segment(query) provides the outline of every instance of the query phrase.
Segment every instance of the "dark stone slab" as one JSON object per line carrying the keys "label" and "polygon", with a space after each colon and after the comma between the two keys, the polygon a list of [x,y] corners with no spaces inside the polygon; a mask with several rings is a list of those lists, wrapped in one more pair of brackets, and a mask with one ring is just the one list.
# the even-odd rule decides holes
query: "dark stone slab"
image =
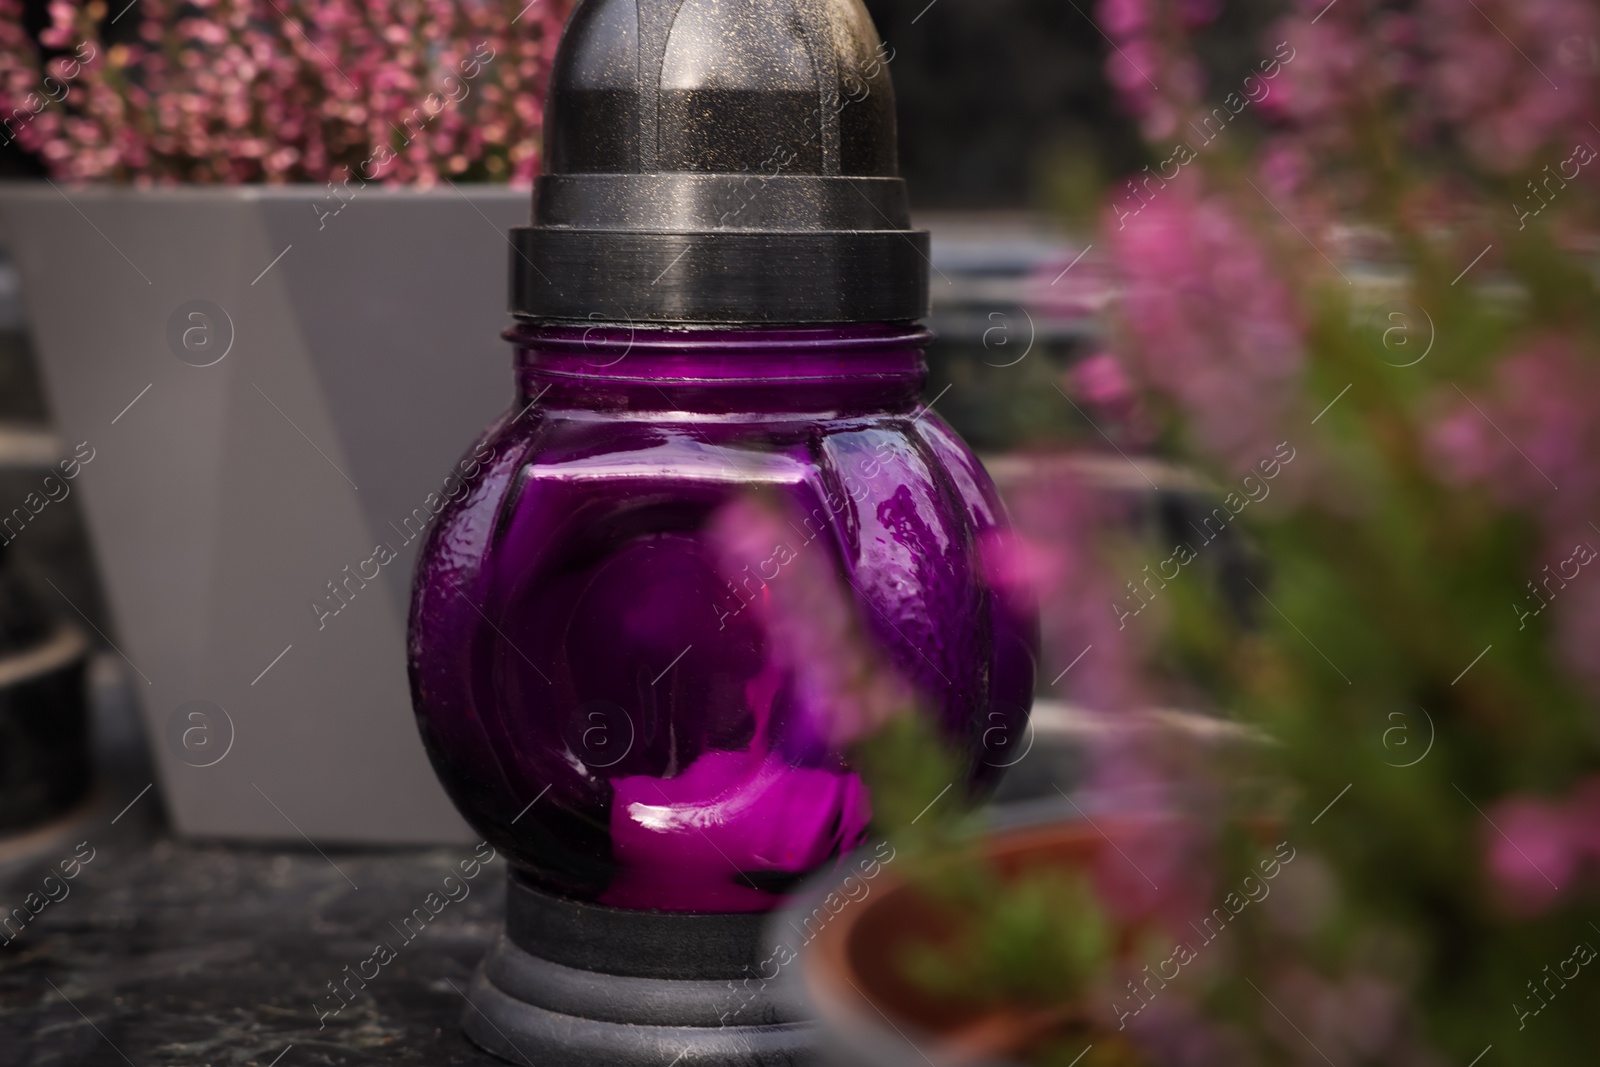
{"label": "dark stone slab", "polygon": [[[201,1067],[323,1067],[370,1064],[486,1067],[500,1062],[468,1043],[459,1026],[472,974],[501,928],[505,878],[503,859],[492,860],[472,881],[461,881],[459,863],[474,856],[470,848],[403,851],[286,850],[182,843],[160,836],[139,821],[158,814],[153,790],[113,827],[108,821],[143,783],[119,786],[118,802],[82,832],[94,856],[70,882],[61,878],[60,857],[7,875],[0,883],[0,911],[25,908],[29,893],[60,896],[19,929],[15,918],[0,941],[0,1067]],[[382,943],[394,954],[386,964],[366,963]],[[451,892],[462,900],[445,902],[444,878],[454,873]],[[345,1001],[334,998],[329,983],[346,982]],[[357,970],[376,977],[351,979]]]}

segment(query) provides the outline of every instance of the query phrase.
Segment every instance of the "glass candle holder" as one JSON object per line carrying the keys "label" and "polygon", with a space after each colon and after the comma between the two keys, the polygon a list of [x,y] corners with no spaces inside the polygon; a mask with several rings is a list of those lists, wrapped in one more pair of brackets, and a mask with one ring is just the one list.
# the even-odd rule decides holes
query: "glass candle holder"
{"label": "glass candle holder", "polygon": [[[861,324],[844,326],[677,330],[523,325],[507,333],[517,350],[517,401],[463,461],[465,491],[442,511],[422,551],[414,589],[410,646],[411,678],[422,736],[443,783],[463,813],[534,887],[611,907],[698,912],[770,911],[796,882],[860,844],[872,809],[864,784],[801,707],[792,672],[773,665],[755,603],[786,560],[801,552],[824,554],[854,592],[867,633],[937,715],[946,736],[970,756],[974,782],[990,776],[983,735],[1020,736],[1033,685],[1032,618],[981,579],[978,540],[1004,522],[992,484],[972,454],[937,414],[918,405],[927,331],[911,325]],[[765,568],[727,575],[705,530],[717,508],[756,488],[783,499],[797,520]]]}
{"label": "glass candle holder", "polygon": [[[1036,625],[1028,608],[984,582],[981,546],[1005,521],[991,481],[947,424],[917,402],[925,376],[929,235],[911,226],[905,184],[897,175],[891,60],[859,0],[585,0],[574,8],[552,70],[531,224],[509,234],[517,398],[471,449],[418,557],[409,636],[410,683],[423,740],[447,792],[511,867],[505,930],[474,978],[463,1023],[472,1040],[509,1060],[591,1067],[686,1063],[719,1067],[798,1063],[813,1043],[805,1009],[766,985],[760,923],[806,877],[829,870],[868,833],[873,800],[844,743],[870,728],[812,676],[830,669],[892,678],[967,759],[967,784],[981,789],[1021,737],[1032,691]],[[835,586],[851,640],[797,654],[774,612],[776,579]],[[784,516],[769,552],[730,566],[727,519],[754,493]]]}

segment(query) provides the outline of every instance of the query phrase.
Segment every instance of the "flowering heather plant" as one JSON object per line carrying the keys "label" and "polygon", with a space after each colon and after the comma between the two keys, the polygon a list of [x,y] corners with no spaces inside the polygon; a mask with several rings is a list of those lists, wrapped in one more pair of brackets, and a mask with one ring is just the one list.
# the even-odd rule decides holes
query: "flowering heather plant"
{"label": "flowering heather plant", "polygon": [[537,171],[544,88],[569,1],[438,0],[141,0],[136,10],[116,13],[138,23],[130,43],[108,43],[102,36],[108,10],[103,0],[50,2],[48,27],[40,34],[43,56],[23,28],[21,0],[0,0],[0,136],[40,155],[52,176],[61,180],[161,183],[393,182],[429,186],[443,179],[529,182]]}
{"label": "flowering heather plant", "polygon": [[[1125,880],[1093,879],[1099,908],[1040,918],[1027,890],[991,890],[971,913],[977,931],[1011,908],[1047,924],[1151,922],[1159,933],[1129,954],[1102,957],[1109,984],[1043,966],[1005,981],[1015,1002],[1088,1003],[1101,1035],[1009,1052],[1042,1063],[1418,1065],[1581,1062],[1600,1007],[1600,783],[1600,231],[1600,9],[1588,0],[1311,0],[1266,24],[1250,67],[1221,71],[1197,58],[1219,5],[1176,0],[1100,0],[1095,19],[1111,39],[1106,72],[1158,161],[1109,190],[1100,238],[1121,291],[1109,315],[1108,347],[1058,383],[1094,421],[1112,462],[1148,447],[1209,477],[1215,506],[1173,544],[1134,542],[1098,516],[1091,495],[1042,482],[1010,495],[1017,536],[990,544],[992,582],[1029,582],[1042,603],[1050,691],[1113,717],[1139,706],[1184,704],[1251,724],[1273,740],[1262,754],[1281,787],[1245,808],[1221,774],[1157,746],[1121,745],[1099,757],[1094,784],[1163,791],[1177,811],[1160,836],[1106,821]],[[1251,542],[1258,562],[1226,589],[1188,565],[1215,558],[1222,529]],[[954,959],[939,980],[996,973],[992,960]],[[993,1001],[992,982],[967,988],[974,1003]]]}
{"label": "flowering heather plant", "polygon": [[[1111,194],[1103,238],[1124,288],[1113,318],[1114,353],[1140,389],[1132,401],[1164,447],[1214,476],[1220,518],[1256,543],[1267,578],[1250,585],[1246,616],[1227,610],[1215,585],[1166,569],[1145,589],[1165,600],[1137,675],[1151,688],[1174,663],[1183,667],[1185,697],[1257,725],[1273,738],[1292,801],[1269,819],[1298,855],[1263,903],[1229,925],[1223,967],[1182,967],[1182,947],[1203,945],[1192,928],[1171,931],[1179,948],[1119,1003],[1119,1017],[1155,1063],[1563,1063],[1591,1043],[1600,982],[1583,971],[1600,940],[1600,567],[1600,318],[1594,259],[1600,211],[1600,9],[1584,0],[1313,1],[1268,25],[1250,73],[1206,80],[1194,44],[1214,9],[1175,0],[1102,0],[1097,14],[1114,41],[1106,71],[1162,163]],[[1263,461],[1282,446],[1299,456],[1257,501]],[[1221,857],[1240,840],[1223,825],[1189,825]],[[1228,902],[1229,863],[1217,862],[1214,898]]]}

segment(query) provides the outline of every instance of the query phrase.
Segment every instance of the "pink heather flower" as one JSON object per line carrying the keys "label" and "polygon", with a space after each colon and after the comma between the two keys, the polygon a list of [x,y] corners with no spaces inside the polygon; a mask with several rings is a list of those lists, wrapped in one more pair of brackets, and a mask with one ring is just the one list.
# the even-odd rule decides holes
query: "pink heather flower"
{"label": "pink heather flower", "polygon": [[1417,24],[1433,58],[1425,82],[1426,104],[1433,117],[1453,128],[1480,165],[1492,171],[1514,172],[1530,164],[1536,151],[1545,146],[1568,147],[1564,140],[1587,130],[1587,121],[1595,116],[1593,66],[1566,61],[1573,41],[1591,42],[1600,37],[1600,12],[1590,0],[1424,0]]}
{"label": "pink heather flower", "polygon": [[1496,366],[1488,388],[1463,396],[1452,389],[1441,391],[1436,404],[1442,413],[1429,426],[1425,442],[1427,458],[1438,476],[1446,483],[1483,488],[1498,505],[1530,512],[1545,530],[1540,558],[1549,561],[1559,586],[1541,595],[1553,597],[1548,623],[1554,624],[1555,649],[1561,663],[1594,694],[1600,695],[1600,661],[1593,650],[1600,645],[1600,568],[1574,560],[1579,573],[1562,578],[1558,573],[1562,562],[1574,558],[1578,546],[1600,546],[1600,536],[1590,524],[1600,511],[1600,474],[1592,460],[1600,451],[1600,430],[1592,416],[1600,406],[1600,373],[1573,337],[1546,334]]}
{"label": "pink heather flower", "polygon": [[1499,831],[1484,836],[1486,870],[1508,906],[1521,914],[1539,914],[1575,892],[1600,869],[1600,774],[1580,781],[1565,798],[1547,799],[1518,795],[1503,799],[1488,810]]}
{"label": "pink heather flower", "polygon": [[[752,706],[758,710],[769,707],[777,690],[786,683],[793,687],[793,700],[811,727],[810,734],[835,751],[875,732],[894,715],[911,707],[915,695],[860,627],[856,599],[846,590],[824,540],[802,543],[780,509],[771,504],[746,497],[717,510],[708,527],[709,539],[717,552],[719,570],[731,585],[752,574],[759,575],[760,593],[747,609],[755,612],[766,645],[764,670],[749,683]],[[764,718],[757,732],[767,730]]]}
{"label": "pink heather flower", "polygon": [[1118,610],[1131,596],[1101,557],[1099,542],[1117,516],[1119,505],[1106,494],[1097,494],[1086,485],[1076,465],[1084,456],[1053,456],[1028,459],[1026,468],[1007,485],[1007,501],[1015,533],[994,535],[982,542],[982,566],[998,588],[1025,593],[1041,609],[1042,675],[1052,677],[1072,664],[1072,669],[1050,688],[1051,696],[1107,713],[1142,706],[1139,620],[1118,616]]}
{"label": "pink heather flower", "polygon": [[1399,88],[1414,88],[1423,78],[1426,67],[1419,50],[1420,34],[1416,18],[1412,14],[1400,12],[1384,12],[1376,19],[1374,36],[1379,44],[1374,56],[1382,85]]}
{"label": "pink heather flower", "polygon": [[1013,530],[994,528],[981,534],[977,546],[981,574],[986,584],[995,589],[1010,593],[1022,603],[1037,605],[1041,591],[1053,588],[1063,575],[1066,564],[1061,554],[1049,547],[1034,543]]}
{"label": "pink heather flower", "polygon": [[[1105,815],[1096,819],[1114,847],[1098,850],[1090,874],[1096,897],[1118,923],[1155,923],[1170,936],[1181,939],[1195,937],[1189,923],[1203,918],[1214,903],[1207,895],[1217,889],[1209,868],[1210,836],[1205,827],[1189,819],[1168,814],[1123,818]],[[1118,787],[1129,792],[1139,778],[1146,778],[1157,802],[1170,800],[1173,784],[1145,760],[1135,741],[1123,752],[1112,754],[1097,753],[1093,789],[1108,791]],[[1129,803],[1126,793],[1117,803]]]}
{"label": "pink heather flower", "polygon": [[1182,27],[1199,25],[1215,17],[1215,0],[1100,0],[1096,7],[1097,21],[1114,45],[1107,55],[1105,73],[1125,109],[1139,119],[1143,135],[1150,140],[1167,140],[1177,129],[1181,116],[1193,108],[1204,90],[1204,78],[1198,63],[1168,43],[1177,39]]}
{"label": "pink heather flower", "polygon": [[1290,49],[1260,106],[1265,114],[1294,122],[1305,134],[1319,141],[1339,143],[1344,126],[1337,113],[1347,110],[1360,95],[1373,92],[1372,78],[1378,69],[1370,50],[1371,25],[1368,0],[1344,0],[1313,24],[1311,15],[1292,15],[1277,22],[1263,38],[1275,52],[1278,42],[1286,43]]}
{"label": "pink heather flower", "polygon": [[1313,164],[1304,144],[1297,138],[1278,136],[1269,139],[1264,143],[1257,161],[1257,170],[1264,192],[1276,202],[1300,200],[1313,174]]}
{"label": "pink heather flower", "polygon": [[1071,368],[1068,375],[1074,392],[1094,406],[1114,410],[1125,409],[1137,399],[1136,393],[1120,361],[1108,353],[1100,352],[1086,358]]}
{"label": "pink heather flower", "polygon": [[1435,474],[1447,483],[1460,484],[1488,482],[1502,461],[1498,444],[1490,439],[1494,432],[1488,418],[1468,404],[1451,405],[1447,414],[1435,420],[1427,434],[1427,446]]}
{"label": "pink heather flower", "polygon": [[1122,438],[1128,447],[1147,448],[1156,436],[1141,402],[1140,394],[1121,360],[1107,352],[1099,352],[1074,364],[1063,377],[1063,391],[1082,406],[1101,431],[1114,439]]}
{"label": "pink heather flower", "polygon": [[1600,502],[1600,471],[1592,460],[1600,451],[1600,433],[1592,414],[1600,408],[1600,374],[1577,340],[1565,335],[1547,335],[1534,339],[1513,356],[1497,364],[1487,390],[1464,395],[1452,388],[1440,391],[1438,402],[1443,413],[1427,432],[1427,453],[1438,476],[1448,483],[1481,485],[1503,506],[1527,509],[1542,518],[1550,534],[1582,528]]}
{"label": "pink heather flower", "polygon": [[1151,93],[1155,92],[1155,86],[1150,83],[1154,74],[1159,73],[1158,54],[1154,43],[1145,38],[1131,37],[1107,58],[1107,75],[1113,86],[1122,91],[1137,113],[1147,108]]}
{"label": "pink heather flower", "polygon": [[1539,914],[1551,908],[1562,894],[1571,891],[1581,857],[1569,813],[1561,805],[1527,797],[1513,797],[1496,803],[1487,813],[1498,830],[1485,828],[1486,870],[1510,909],[1523,914]]}
{"label": "pink heather flower", "polygon": [[[1144,668],[1144,650],[1158,638],[1159,622],[1152,616],[1137,617],[1141,604],[1102,556],[1100,540],[1128,521],[1121,498],[1090,487],[1083,472],[1094,460],[1088,455],[1035,456],[1005,477],[1007,500],[1014,531],[992,532],[980,541],[980,562],[989,585],[1039,609],[1041,624],[1041,682],[1047,695],[1104,720],[1090,757],[1094,772],[1087,791],[1117,813],[1102,825],[1121,851],[1105,849],[1092,872],[1097,895],[1112,914],[1124,921],[1157,921],[1175,930],[1205,910],[1206,820],[1196,814],[1206,786],[1181,752],[1168,751],[1157,734],[1129,728],[1127,714],[1151,706]],[[1126,387],[1103,362],[1100,371],[1114,388]]]}
{"label": "pink heather flower", "polygon": [[1101,25],[1109,35],[1119,39],[1126,38],[1147,28],[1150,22],[1149,0],[1102,0],[1097,9]]}
{"label": "pink heather flower", "polygon": [[1246,471],[1274,450],[1283,416],[1295,402],[1304,361],[1302,320],[1282,271],[1222,197],[1197,198],[1173,182],[1119,229],[1108,226],[1113,258],[1126,284],[1121,316],[1128,341],[1129,362],[1138,378],[1178,402],[1197,444],[1231,470]]}
{"label": "pink heather flower", "polygon": [[[356,189],[365,181],[433,183],[443,172],[472,180],[530,179],[537,167],[543,86],[570,0],[540,0],[531,6],[476,0],[459,5],[376,0],[212,0],[194,5],[205,17],[190,17],[172,0],[147,0],[139,6],[134,41],[111,48],[98,37],[96,5],[54,0],[41,41],[82,59],[74,77],[65,76],[66,56],[50,60],[50,73],[71,89],[14,132],[24,148],[38,153],[57,179],[151,182],[341,182],[354,174]],[[21,30],[20,0],[0,0],[0,87],[0,103],[8,113],[39,89],[43,75],[37,53]],[[386,163],[374,157],[381,151],[395,153]]]}

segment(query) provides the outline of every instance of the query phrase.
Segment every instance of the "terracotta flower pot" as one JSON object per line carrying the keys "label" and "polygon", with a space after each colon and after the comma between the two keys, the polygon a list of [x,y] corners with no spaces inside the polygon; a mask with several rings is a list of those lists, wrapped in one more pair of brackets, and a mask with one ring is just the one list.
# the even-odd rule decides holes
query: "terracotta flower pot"
{"label": "terracotta flower pot", "polygon": [[[927,992],[906,979],[895,962],[912,942],[940,939],[952,929],[951,917],[895,873],[893,849],[883,844],[878,855],[857,861],[855,870],[829,892],[783,912],[771,927],[774,941],[801,939],[782,981],[807,999],[824,1026],[825,1062],[836,1067],[919,1067],[952,1065],[998,1067],[1009,1062],[1008,1055],[1063,1027],[1089,1026],[1073,1018],[1070,1008],[1038,1010],[980,1005]],[[1051,868],[1081,872],[1105,845],[1105,838],[1087,823],[1065,820],[1008,831],[993,836],[986,849],[1003,877]]]}

